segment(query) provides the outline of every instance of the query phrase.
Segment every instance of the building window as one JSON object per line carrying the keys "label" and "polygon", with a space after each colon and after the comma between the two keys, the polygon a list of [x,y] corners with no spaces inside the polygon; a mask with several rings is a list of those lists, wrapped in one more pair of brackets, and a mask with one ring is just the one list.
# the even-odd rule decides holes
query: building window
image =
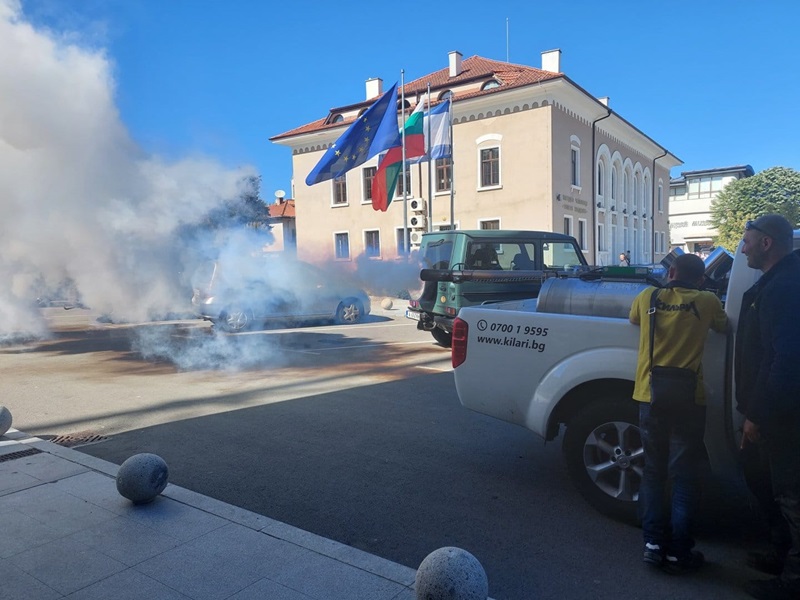
{"label": "building window", "polygon": [[479,222],[480,230],[500,230],[500,219],[492,219],[490,220],[483,220]]}
{"label": "building window", "polygon": [[597,228],[597,248],[599,252],[603,252],[606,250],[605,239],[605,227],[603,223],[598,223]]}
{"label": "building window", "polygon": [[499,175],[499,147],[480,149],[480,187],[486,187],[499,186],[500,182]]}
{"label": "building window", "polygon": [[689,199],[705,198],[709,198],[716,195],[722,190],[723,184],[723,178],[720,176],[708,176],[688,180],[688,195]]}
{"label": "building window", "polygon": [[572,236],[573,232],[573,218],[570,216],[564,216],[564,234]]}
{"label": "building window", "polygon": [[349,240],[349,234],[345,232],[334,234],[335,256],[338,259],[350,259]]}
{"label": "building window", "polygon": [[670,196],[675,200],[685,200],[686,198],[687,190],[686,186],[682,186],[676,187],[671,188],[670,192]]}
{"label": "building window", "polygon": [[398,256],[407,255],[409,251],[410,241],[410,228],[401,228],[396,228],[396,240],[397,252]]}
{"label": "building window", "polygon": [[372,198],[372,193],[374,180],[377,169],[375,166],[362,169],[363,195],[362,202],[371,202]]}
{"label": "building window", "polygon": [[[612,205],[616,201],[617,193],[617,174],[616,167],[612,167],[611,176],[611,191],[610,189]],[[613,211],[616,208],[612,208]]]}
{"label": "building window", "polygon": [[364,241],[365,253],[368,258],[380,258],[381,254],[380,239],[380,234],[379,230],[370,230],[364,232]]}
{"label": "building window", "polygon": [[633,206],[633,210],[637,212],[639,205],[640,189],[639,184],[639,180],[638,175],[635,174],[633,177],[633,193],[632,198]]}
{"label": "building window", "polygon": [[584,219],[579,219],[578,222],[578,238],[577,238],[580,248],[585,251],[587,248],[587,234],[587,221]]}
{"label": "building window", "polygon": [[622,207],[625,209],[627,208],[628,182],[628,173],[623,171],[623,176],[621,194]]}
{"label": "building window", "polygon": [[347,205],[347,195],[346,176],[343,175],[333,179],[333,205]]}
{"label": "building window", "polygon": [[438,100],[443,101],[448,99],[452,99],[454,97],[454,93],[450,90],[445,90],[447,91],[441,92],[438,96]]}
{"label": "building window", "polygon": [[571,146],[570,155],[570,175],[571,185],[574,187],[580,187],[580,141],[578,137],[574,135],[570,137]]}
{"label": "building window", "polygon": [[663,212],[663,185],[659,182],[657,193],[657,209],[660,213]]}
{"label": "building window", "polygon": [[604,179],[603,175],[604,169],[604,165],[602,161],[599,161],[597,167],[596,183],[597,189],[597,200],[602,204],[602,200],[604,196]]}
{"label": "building window", "polygon": [[405,198],[406,188],[410,197],[412,195],[411,188],[411,173],[408,164],[405,173],[405,177],[398,175],[397,183],[395,193],[395,198]]}
{"label": "building window", "polygon": [[[615,248],[618,246],[617,233],[617,229],[615,224],[611,224],[611,233],[610,248],[615,254],[616,252]],[[617,257],[612,255],[612,259]]]}
{"label": "building window", "polygon": [[435,188],[436,192],[443,192],[450,191],[451,187],[452,173],[452,162],[450,158],[441,158],[435,160]]}
{"label": "building window", "polygon": [[482,85],[481,90],[487,90],[495,88],[500,87],[500,83],[493,79],[486,82]]}

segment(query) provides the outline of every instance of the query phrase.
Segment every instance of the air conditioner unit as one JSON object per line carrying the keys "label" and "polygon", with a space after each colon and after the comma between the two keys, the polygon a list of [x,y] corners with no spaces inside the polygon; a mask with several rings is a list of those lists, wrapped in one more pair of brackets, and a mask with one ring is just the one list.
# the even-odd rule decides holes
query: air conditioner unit
{"label": "air conditioner unit", "polygon": [[422,236],[425,231],[418,230],[414,230],[410,232],[410,243],[413,245],[420,245],[422,241]]}
{"label": "air conditioner unit", "polygon": [[427,211],[426,202],[422,199],[412,199],[409,204],[411,211],[415,213],[423,213]]}
{"label": "air conditioner unit", "polygon": [[419,215],[414,215],[409,218],[409,223],[412,228],[416,228],[427,229],[427,217],[421,214]]}

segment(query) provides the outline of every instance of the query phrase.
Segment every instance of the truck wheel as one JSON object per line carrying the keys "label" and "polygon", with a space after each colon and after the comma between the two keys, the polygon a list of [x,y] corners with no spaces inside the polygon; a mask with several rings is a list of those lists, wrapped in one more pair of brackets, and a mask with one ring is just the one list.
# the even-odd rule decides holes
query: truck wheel
{"label": "truck wheel", "polygon": [[450,348],[452,344],[452,333],[439,328],[440,327],[436,327],[431,330],[432,335],[438,344],[446,348]]}
{"label": "truck wheel", "polygon": [[637,523],[637,504],[644,463],[643,449],[638,424],[638,403],[632,400],[596,402],[583,409],[568,423],[563,444],[563,448],[570,477],[581,495],[596,509],[607,516],[632,523]]}

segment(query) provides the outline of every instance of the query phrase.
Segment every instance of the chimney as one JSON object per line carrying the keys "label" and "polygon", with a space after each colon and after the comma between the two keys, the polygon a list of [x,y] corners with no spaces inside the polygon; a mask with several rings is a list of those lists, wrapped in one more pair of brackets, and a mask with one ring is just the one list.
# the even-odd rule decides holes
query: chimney
{"label": "chimney", "polygon": [[462,73],[462,54],[458,51],[452,51],[448,53],[449,59],[449,77],[456,77]]}
{"label": "chimney", "polygon": [[562,72],[560,68],[561,49],[556,49],[552,50],[541,52],[542,60],[542,70],[558,73]]}
{"label": "chimney", "polygon": [[371,78],[366,81],[366,100],[370,100],[379,96],[383,93],[383,82],[381,78]]}
{"label": "chimney", "polygon": [[602,104],[607,107],[609,107],[610,99],[608,96],[604,96],[606,97],[602,97],[598,98],[598,101]]}

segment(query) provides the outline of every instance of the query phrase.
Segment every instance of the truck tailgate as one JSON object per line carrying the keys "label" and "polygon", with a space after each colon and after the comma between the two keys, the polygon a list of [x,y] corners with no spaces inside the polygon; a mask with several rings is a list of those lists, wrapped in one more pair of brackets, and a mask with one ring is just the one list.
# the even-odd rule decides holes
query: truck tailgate
{"label": "truck tailgate", "polygon": [[462,309],[458,316],[468,324],[466,360],[454,370],[455,382],[460,401],[465,407],[506,421],[524,426],[545,437],[548,419],[555,405],[571,388],[585,381],[607,378],[615,378],[633,381],[638,350],[639,329],[625,319],[505,310],[487,306]]}

